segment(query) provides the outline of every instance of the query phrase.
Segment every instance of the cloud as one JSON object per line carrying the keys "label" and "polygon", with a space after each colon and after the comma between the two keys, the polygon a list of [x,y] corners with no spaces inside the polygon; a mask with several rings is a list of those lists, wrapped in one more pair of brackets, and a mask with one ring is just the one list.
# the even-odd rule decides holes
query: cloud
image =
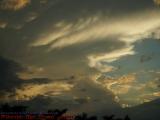
{"label": "cloud", "polygon": [[155,95],[153,96],[160,97],[160,92],[156,92],[152,94]]}
{"label": "cloud", "polygon": [[25,20],[27,22],[31,22],[35,20],[38,16],[38,13],[34,12],[32,12],[28,14]]}
{"label": "cloud", "polygon": [[29,100],[39,95],[50,96],[58,96],[64,93],[65,92],[70,91],[73,87],[73,85],[67,83],[61,82],[49,82],[49,83],[38,85],[40,84],[35,84],[35,83],[33,84],[31,83],[27,85],[22,86],[20,89],[16,89],[14,99],[19,100]]}
{"label": "cloud", "polygon": [[[11,53],[10,55],[19,60],[26,64],[32,64],[40,67],[31,67],[29,71],[16,71],[12,73],[16,76],[16,80],[10,75],[13,79],[7,79],[6,86],[10,84],[10,89],[15,89],[14,94],[7,97],[20,100],[26,100],[29,102],[33,100],[38,109],[42,101],[48,105],[55,106],[58,102],[62,108],[65,103],[68,105],[73,103],[81,107],[86,110],[93,106],[98,109],[102,109],[106,106],[112,108],[114,103],[114,98],[117,97],[117,99],[124,100],[126,105],[128,102],[126,98],[136,99],[132,96],[127,96],[131,91],[135,91],[143,87],[143,85],[132,85],[135,81],[135,76],[128,73],[133,68],[122,70],[127,66],[131,65],[139,68],[140,65],[135,65],[130,62],[119,67],[117,64],[123,59],[130,58],[128,61],[139,52],[134,49],[136,43],[149,36],[153,29],[159,26],[159,12],[153,10],[139,12],[139,7],[144,10],[143,6],[147,6],[142,1],[147,1],[147,5],[151,0],[135,1],[131,0],[113,1],[115,0],[101,0],[103,1],[95,0],[93,1],[87,0],[83,2],[79,0],[71,0],[72,2],[68,3],[61,1],[57,4],[53,6],[48,5],[49,1],[43,0],[34,2],[36,7],[30,9],[37,9],[32,12],[23,10],[27,14],[19,14],[22,12],[16,12],[13,20],[9,20],[9,24],[14,24],[13,28],[22,29],[19,31],[9,30],[10,35],[8,37],[8,31],[4,36],[3,44],[5,43],[8,45],[1,47],[7,49],[2,52],[10,52],[13,48],[17,49],[17,45],[21,45],[20,49],[16,55],[16,56]],[[104,84],[97,80],[97,75],[93,81],[88,78],[82,80],[79,78],[84,73],[88,75],[97,74],[97,69],[100,74],[106,75],[115,74],[109,79],[108,77]],[[52,78],[62,76],[70,76],[70,73],[77,77],[69,81],[63,77],[63,79],[53,80],[42,78],[46,75]],[[30,42],[33,49],[24,47]],[[46,4],[40,5],[42,9],[38,9],[40,4],[36,5],[37,2],[45,3]],[[8,44],[13,37],[16,40],[12,44]],[[10,8],[10,10],[19,10],[23,8]],[[32,40],[35,34],[38,36],[33,42]],[[133,9],[134,13],[130,14],[129,9]],[[148,61],[146,61],[144,66],[148,66]],[[27,38],[26,40],[22,40],[22,36]],[[15,57],[20,55],[24,57],[16,58]],[[134,61],[139,60],[139,58],[132,60]],[[22,52],[21,48],[26,50]],[[100,15],[95,12],[99,11]],[[159,34],[156,33],[157,39]],[[47,9],[43,7],[47,5]],[[2,24],[4,29],[6,26]],[[143,46],[140,48],[148,48]],[[46,52],[49,48],[50,52]],[[49,103],[54,102],[54,105]],[[147,10],[151,8],[146,7]],[[101,11],[105,12],[107,13],[101,13]],[[62,8],[61,10],[56,8]],[[8,88],[4,88],[6,91]],[[25,56],[29,54],[30,56]]]}
{"label": "cloud", "polygon": [[20,80],[16,74],[17,72],[25,70],[22,68],[24,67],[22,67],[17,63],[11,60],[6,59],[2,57],[0,57],[0,78],[1,86],[2,84],[1,90],[8,90],[14,88],[14,87],[19,85],[21,81]]}
{"label": "cloud", "polygon": [[154,0],[154,2],[158,5],[160,5],[160,0]]}
{"label": "cloud", "polygon": [[[67,79],[66,81],[61,81],[53,82],[55,81],[45,84],[38,84],[40,85],[35,84],[31,84],[25,85],[20,89],[16,89],[16,94],[15,94],[9,98],[10,102],[16,102],[16,100],[20,100],[23,104],[31,106],[31,109],[35,109],[35,111],[37,111],[41,110],[41,111],[45,110],[49,108],[60,108],[58,109],[65,108],[69,108],[70,111],[74,112],[74,113],[83,111],[86,112],[96,112],[100,110],[109,110],[113,109],[119,111],[120,107],[113,99],[113,95],[108,91],[100,86],[96,84],[86,76],[84,77],[80,76],[80,77],[74,79],[74,85],[70,84],[72,83],[67,83]],[[107,106],[104,109],[103,106]],[[37,107],[40,105],[42,107]]]}
{"label": "cloud", "polygon": [[20,86],[24,84],[37,83],[37,84],[46,83],[44,82],[48,83],[50,80],[46,78],[35,78],[25,79],[21,79],[18,74],[18,73],[22,72],[26,72],[27,70],[26,68],[22,66],[18,63],[9,59],[4,58],[0,56],[0,83],[2,86],[0,89],[2,91],[10,91],[10,92],[15,90],[17,88],[22,87]]}
{"label": "cloud", "polygon": [[136,78],[134,74],[129,74],[131,75],[125,75],[118,78],[114,77],[116,78],[112,77],[114,78],[105,78],[102,83],[102,81],[101,80],[101,84],[106,88],[112,92],[113,92],[115,96],[128,93],[130,88],[132,87],[132,85],[136,80]]}
{"label": "cloud", "polygon": [[[64,48],[64,47],[82,43],[86,42],[90,42],[102,40],[106,39],[111,36],[120,36],[116,39],[124,41],[127,43],[132,43],[144,37],[147,37],[149,31],[159,26],[159,12],[155,11],[148,11],[147,13],[143,13],[143,16],[141,15],[142,13],[140,13],[130,16],[130,19],[123,17],[125,18],[116,18],[111,21],[113,22],[108,21],[107,18],[102,17],[98,15],[97,16],[93,16],[86,19],[82,18],[75,23],[65,23],[67,22],[58,23],[60,28],[55,28],[54,32],[50,31],[43,36],[40,36],[40,39],[37,39],[33,44],[32,42],[31,46],[38,46],[49,45],[51,50],[52,49],[59,48]],[[155,16],[153,20],[153,17],[150,16]]]}
{"label": "cloud", "polygon": [[20,78],[18,73],[21,72],[25,72],[28,70],[19,64],[11,60],[5,59],[7,58],[0,57],[0,82],[1,86],[0,91],[1,89],[1,95],[2,99],[0,99],[0,101],[9,100],[22,100],[29,99],[36,96],[40,94],[52,95],[56,95],[60,94],[64,91],[68,91],[74,86],[63,82],[56,82],[46,78],[25,78],[27,79]]}
{"label": "cloud", "polygon": [[44,74],[45,69],[42,67],[30,66],[28,66],[26,67],[27,71],[22,71],[17,73],[18,77],[25,80],[26,79],[38,78],[42,77],[40,78],[44,78],[45,75]]}
{"label": "cloud", "polygon": [[[116,61],[125,56],[130,55],[134,55],[135,53],[133,49],[133,46],[129,46],[128,48],[127,45],[125,49],[125,47],[121,49],[115,50],[113,52],[105,53],[107,54],[93,55],[89,55],[88,57],[89,63],[88,63],[90,67],[95,68],[102,72],[111,72],[117,69],[117,68],[108,64],[111,62]],[[105,65],[103,62],[103,61],[106,63]]]}
{"label": "cloud", "polygon": [[[50,109],[62,109],[66,108],[70,110],[71,110],[71,109],[73,106],[76,107],[76,105],[74,105],[75,103],[73,100],[69,99],[69,100],[67,99],[55,97],[49,96],[37,95],[39,96],[34,97],[29,100],[25,100],[19,101],[19,105],[20,104],[24,105],[29,106],[28,111],[38,112],[47,111]],[[12,102],[10,103],[13,104],[17,103],[18,102],[14,101]],[[64,97],[66,97],[65,95]]]}
{"label": "cloud", "polygon": [[[130,49],[136,53],[137,54],[123,56],[117,59],[109,60],[110,57],[106,57],[108,59],[104,59],[105,57],[103,58],[103,54],[101,55],[96,56],[96,54],[92,56],[92,60],[88,63],[92,63],[95,67],[95,68],[100,69],[98,65],[96,66],[96,63],[101,63],[102,66],[107,68],[108,66],[109,65],[114,67],[118,69],[102,73],[104,72],[99,70],[101,73],[95,78],[97,83],[100,84],[112,92],[116,96],[115,100],[122,105],[126,107],[126,103],[129,107],[136,105],[141,104],[145,102],[154,100],[158,98],[159,92],[160,89],[158,88],[159,82],[159,62],[158,64],[159,58],[159,40],[151,36],[151,37],[140,42],[136,42],[133,49]],[[147,58],[145,62],[141,62],[142,56],[147,56]],[[110,56],[112,52],[106,53],[106,56]],[[153,59],[148,60],[148,56],[149,56]],[[119,51],[115,52],[118,53]]]}
{"label": "cloud", "polygon": [[[101,63],[103,67],[104,66],[109,65],[119,69],[111,71],[103,73],[104,72],[98,73],[100,74],[96,81],[100,84],[105,85],[104,81],[102,80],[106,80],[106,89],[112,90],[113,94],[114,94],[118,96],[118,100],[120,104],[126,104],[126,102],[129,106],[131,105],[135,105],[140,104],[144,102],[153,100],[157,99],[159,94],[158,93],[160,89],[158,86],[159,84],[159,58],[160,60],[159,53],[160,49],[159,48],[159,40],[158,40],[152,36],[149,36],[151,37],[145,39],[140,42],[136,42],[133,49],[130,49],[136,53],[137,54],[123,56],[117,59],[110,60],[108,56],[112,55],[112,52],[106,53],[106,57],[103,58],[103,54],[101,55],[96,56],[96,53],[92,58],[92,60],[88,63],[95,63],[95,68],[99,69],[98,64],[96,67],[96,63]],[[125,82],[127,79],[127,77],[125,81],[124,76],[128,77],[128,75],[133,75],[133,77],[130,77],[131,82]],[[146,62],[142,62],[142,57],[144,61]],[[116,52],[116,53],[120,52],[120,50]],[[144,60],[143,56],[146,56]],[[122,79],[122,85],[120,79]]]}
{"label": "cloud", "polygon": [[3,29],[7,27],[8,23],[5,21],[0,20],[0,28]]}
{"label": "cloud", "polygon": [[84,98],[76,98],[75,96],[75,101],[79,103],[80,104],[85,104],[89,102],[90,97]]}
{"label": "cloud", "polygon": [[26,4],[27,6],[30,2],[30,0],[1,0],[0,3],[0,8],[4,10],[13,10],[14,11],[19,10],[25,7],[26,7]]}

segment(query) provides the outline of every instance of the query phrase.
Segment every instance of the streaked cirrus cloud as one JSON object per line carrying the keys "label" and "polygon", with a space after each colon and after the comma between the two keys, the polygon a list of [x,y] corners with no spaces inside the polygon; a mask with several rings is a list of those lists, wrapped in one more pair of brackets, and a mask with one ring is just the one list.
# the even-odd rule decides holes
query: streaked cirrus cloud
{"label": "streaked cirrus cloud", "polygon": [[152,10],[154,11],[149,11],[142,13],[135,14],[130,16],[130,19],[129,19],[125,17],[114,19],[110,18],[110,20],[109,21],[107,17],[102,17],[99,15],[95,16],[91,16],[86,19],[81,18],[76,22],[72,23],[68,23],[64,21],[54,25],[56,26],[54,30],[52,31],[47,31],[40,35],[39,36],[31,45],[31,46],[38,47],[36,46],[50,45],[50,50],[52,50],[56,48],[64,48],[64,47],[82,43],[89,42],[97,41],[106,39],[111,36],[118,36],[117,40],[123,41],[130,44],[138,40],[139,39],[146,37],[150,31],[151,30],[159,26],[160,22],[159,21],[159,13],[160,12]]}

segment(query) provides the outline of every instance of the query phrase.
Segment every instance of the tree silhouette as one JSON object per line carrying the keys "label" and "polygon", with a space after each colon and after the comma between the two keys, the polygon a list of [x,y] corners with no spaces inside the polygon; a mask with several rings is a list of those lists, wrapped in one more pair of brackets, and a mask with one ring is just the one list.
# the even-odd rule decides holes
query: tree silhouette
{"label": "tree silhouette", "polygon": [[124,120],[121,118],[115,118],[117,119],[113,119],[116,120]]}
{"label": "tree silhouette", "polygon": [[83,113],[80,115],[75,116],[75,119],[73,120],[97,120],[97,117],[96,116],[92,116],[88,117],[87,113]]}
{"label": "tree silhouette", "polygon": [[[61,109],[63,110],[55,109],[50,109],[47,111],[47,115],[54,116],[51,118],[44,118],[44,120],[98,120],[97,116],[88,116],[88,114],[87,113],[83,113],[75,116],[75,117],[68,119],[67,116],[62,116],[69,110],[67,109]],[[4,113],[17,112],[26,112],[27,107],[25,106],[19,105],[11,106],[7,103],[3,104],[0,107],[0,111],[1,113],[6,112]],[[115,115],[109,115],[111,116],[106,115],[102,117],[105,120],[131,120],[127,114],[124,119],[120,118],[115,118]],[[43,120],[40,118],[36,118],[35,116],[34,120]],[[26,118],[22,119],[24,120],[28,119]],[[17,119],[12,119],[15,120]],[[11,118],[10,120],[12,120]]]}
{"label": "tree silhouette", "polygon": [[112,119],[116,116],[114,115],[112,115],[110,116],[107,115],[103,116],[103,119],[106,120],[114,120]]}
{"label": "tree silhouette", "polygon": [[106,120],[131,120],[127,114],[124,119],[120,118],[115,118],[114,119],[115,115],[110,115],[112,116],[105,115],[107,116],[103,116],[103,119]]}
{"label": "tree silhouette", "polygon": [[89,120],[97,120],[97,116],[92,116],[87,119]]}
{"label": "tree silhouette", "polygon": [[123,120],[131,120],[128,115],[124,117],[126,118]]}
{"label": "tree silhouette", "polygon": [[68,110],[68,109],[59,110],[57,109],[53,110],[52,109],[48,110],[48,114],[49,113],[56,115],[61,115],[65,114]]}
{"label": "tree silhouette", "polygon": [[57,109],[53,110],[51,109],[47,111],[49,112],[48,113],[53,115],[54,116],[54,120],[60,120],[58,119],[62,120],[63,119],[64,120],[66,118],[62,117],[68,110],[68,109],[59,110]]}
{"label": "tree silhouette", "polygon": [[7,103],[3,104],[2,104],[0,108],[0,112],[26,112],[26,108],[28,107],[19,105],[11,106]]}

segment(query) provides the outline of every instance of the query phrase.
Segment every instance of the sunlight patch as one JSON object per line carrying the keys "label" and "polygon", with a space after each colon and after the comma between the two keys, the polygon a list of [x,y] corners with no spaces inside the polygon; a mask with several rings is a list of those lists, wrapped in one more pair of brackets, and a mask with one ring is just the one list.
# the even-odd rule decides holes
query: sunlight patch
{"label": "sunlight patch", "polygon": [[0,5],[1,9],[6,10],[13,10],[14,11],[19,10],[25,7],[26,7],[26,4],[27,6],[30,2],[30,0],[2,0],[0,3]]}

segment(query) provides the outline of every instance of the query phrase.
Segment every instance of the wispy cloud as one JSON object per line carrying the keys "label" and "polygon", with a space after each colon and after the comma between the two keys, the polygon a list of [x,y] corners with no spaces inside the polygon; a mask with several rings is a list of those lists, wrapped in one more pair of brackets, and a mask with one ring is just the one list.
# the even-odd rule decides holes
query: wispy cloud
{"label": "wispy cloud", "polygon": [[119,35],[118,40],[124,41],[127,43],[132,43],[137,40],[143,37],[146,37],[149,30],[151,30],[156,27],[160,25],[159,18],[159,12],[153,11],[148,11],[147,13],[143,13],[143,15],[139,14],[137,15],[130,16],[130,19],[123,17],[125,18],[121,18],[111,19],[109,22],[106,18],[98,16],[94,16],[87,19],[81,19],[76,23],[69,23],[63,22],[65,23],[58,24],[59,28],[55,28],[54,32],[50,31],[46,33],[43,33],[43,36],[42,36],[33,43],[30,45],[35,46],[50,45],[50,49],[61,48],[72,45],[81,43],[88,42],[103,40],[111,36]]}
{"label": "wispy cloud", "polygon": [[[133,46],[127,46],[121,49],[117,50],[115,50],[115,51],[98,55],[89,55],[88,57],[89,63],[88,63],[90,67],[95,68],[102,72],[110,72],[117,69],[117,68],[108,64],[111,62],[116,61],[125,56],[130,55],[134,55],[135,53],[133,49]],[[105,66],[102,62],[105,62],[106,64]]]}
{"label": "wispy cloud", "polygon": [[19,10],[23,8],[28,4],[30,3],[30,0],[1,0],[0,3],[0,8],[4,10],[13,10],[14,11]]}
{"label": "wispy cloud", "polygon": [[[31,43],[31,47],[47,46],[45,48],[50,49],[48,50],[53,50],[61,48],[62,49],[66,47],[73,46],[78,46],[78,45],[82,46],[86,44],[91,43],[102,41],[106,41],[105,45],[106,44],[110,44],[103,51],[97,52],[91,52],[84,55],[87,58],[88,62],[86,62],[89,67],[98,70],[98,76],[91,76],[93,80],[96,85],[100,85],[102,88],[106,88],[106,91],[110,91],[114,95],[116,99],[119,99],[122,105],[127,103],[133,105],[141,103],[145,99],[138,97],[140,98],[134,98],[143,94],[133,92],[132,94],[132,90],[137,91],[144,86],[138,82],[136,76],[134,73],[135,71],[129,74],[123,71],[119,66],[111,63],[118,62],[122,59],[127,57],[136,55],[139,51],[135,51],[135,44],[139,42],[143,42],[142,40],[149,38],[153,35],[154,30],[158,28],[160,24],[159,18],[160,20],[159,11],[148,11],[146,12],[133,14],[128,17],[124,16],[120,18],[116,17],[117,18],[108,18],[100,16],[89,17],[86,19],[80,19],[76,22],[71,23],[66,21],[61,21],[53,25],[54,27],[53,31],[47,31],[38,37],[38,39]],[[106,79],[105,83],[98,80],[101,75],[111,74],[110,73],[115,75],[110,80]],[[111,43],[108,43],[110,39],[116,43],[116,42],[120,42],[125,43],[121,47],[113,46],[113,49]],[[119,73],[124,73],[120,75],[121,76],[116,77]],[[133,100],[127,100],[129,96]],[[65,51],[67,49],[67,48],[63,50]],[[155,36],[152,37],[156,38]]]}

